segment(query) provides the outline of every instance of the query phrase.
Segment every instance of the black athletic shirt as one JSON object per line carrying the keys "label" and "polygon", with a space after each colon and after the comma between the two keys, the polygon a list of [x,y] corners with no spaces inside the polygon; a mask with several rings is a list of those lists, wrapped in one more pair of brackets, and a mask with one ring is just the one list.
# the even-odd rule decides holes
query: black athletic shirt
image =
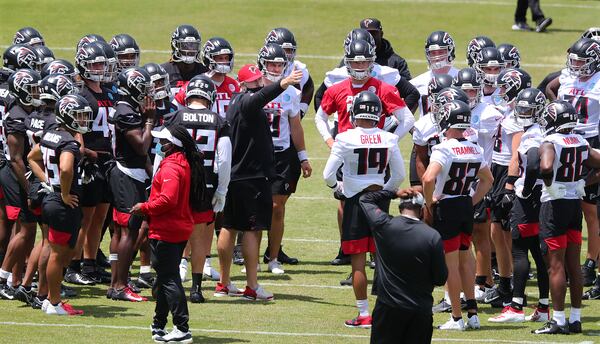
{"label": "black athletic shirt", "polygon": [[95,93],[86,86],[85,85],[80,93],[89,103],[92,110],[94,119],[92,125],[91,131],[83,135],[84,143],[85,148],[95,151],[111,152],[111,134],[108,121],[115,102],[115,96],[109,89],[102,87],[102,93]]}
{"label": "black athletic shirt", "polygon": [[390,307],[422,313],[430,314],[433,303],[432,292],[435,286],[445,285],[448,273],[445,261],[442,240],[438,232],[421,221],[402,216],[392,217],[377,206],[381,200],[395,198],[395,194],[390,191],[378,191],[364,193],[360,198],[359,202],[371,228],[376,245],[378,256],[376,285],[378,301]]}
{"label": "black athletic shirt", "polygon": [[170,62],[162,63],[161,65],[169,75],[169,82],[171,88],[180,88],[184,86],[186,82],[191,80],[195,76],[203,74],[208,72],[208,68],[200,63],[194,63],[194,69],[189,73],[182,73],[177,66],[176,62]]}
{"label": "black athletic shirt", "polygon": [[40,140],[44,132],[50,129],[58,128],[58,124],[56,121],[55,115],[53,111],[46,108],[40,111],[36,111],[32,112],[26,120],[27,136],[31,145],[32,146],[40,142]]}
{"label": "black athletic shirt", "polygon": [[81,172],[79,168],[79,164],[81,159],[80,144],[70,133],[64,130],[57,130],[57,128],[53,128],[43,133],[40,143],[40,147],[43,157],[45,172],[47,179],[57,192],[60,190],[60,169],[59,165],[61,152],[69,152],[73,153],[75,157],[74,164],[74,170],[70,193],[77,195],[81,195]]}
{"label": "black athletic shirt", "polygon": [[[0,83],[0,132],[2,131],[3,125],[2,123],[6,113],[14,101],[14,99],[10,93],[8,89],[8,83]],[[6,159],[4,155],[4,145],[6,144],[4,140],[4,136],[0,134],[0,165],[2,165]],[[1,79],[1,73],[0,75],[0,81]]]}
{"label": "black athletic shirt", "polygon": [[274,154],[270,124],[263,108],[285,90],[277,83],[273,83],[254,93],[242,93],[234,94],[227,110],[226,118],[230,125],[230,133],[232,144],[231,181],[259,178],[271,178],[275,175],[274,164]]}
{"label": "black athletic shirt", "polygon": [[130,168],[137,168],[144,169],[147,161],[147,154],[142,155],[138,155],[126,138],[126,133],[131,130],[138,129],[143,131],[144,127],[143,120],[141,114],[134,109],[128,102],[121,101],[116,104],[114,114],[110,120],[114,126],[115,140],[115,145],[114,150],[116,159],[122,166]]}
{"label": "black athletic shirt", "polygon": [[[9,134],[22,136],[24,143],[22,158],[25,166],[28,166],[27,156],[31,148],[30,142],[27,137],[27,131],[26,122],[29,115],[21,106],[19,102],[15,102],[12,107],[8,110],[3,119],[2,128],[3,143],[7,142],[7,138]],[[4,153],[7,160],[11,160],[11,156],[9,148],[7,144],[4,144]]]}

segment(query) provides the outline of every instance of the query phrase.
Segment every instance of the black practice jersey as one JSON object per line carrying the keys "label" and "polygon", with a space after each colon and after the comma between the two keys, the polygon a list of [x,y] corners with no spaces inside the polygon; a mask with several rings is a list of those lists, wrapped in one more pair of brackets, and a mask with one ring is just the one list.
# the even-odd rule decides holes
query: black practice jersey
{"label": "black practice jersey", "polygon": [[56,191],[60,190],[60,155],[64,152],[71,152],[75,157],[73,166],[74,172],[70,192],[72,194],[81,195],[81,172],[79,165],[81,159],[80,144],[69,132],[55,128],[51,128],[43,134],[40,143],[40,149],[41,149],[47,182],[52,185]]}
{"label": "black practice jersey", "polygon": [[48,109],[44,109],[40,111],[35,111],[29,115],[30,116],[26,119],[27,135],[30,145],[32,146],[40,142],[42,136],[45,131],[52,129],[58,128],[55,115],[53,111]]}
{"label": "black practice jersey", "polygon": [[96,151],[111,152],[111,134],[109,126],[108,119],[115,103],[115,95],[109,90],[103,87],[101,93],[94,92],[86,86],[84,86],[80,94],[89,102],[93,112],[94,119],[92,125],[91,131],[83,135],[85,148]]}
{"label": "black practice jersey", "polygon": [[22,153],[23,160],[26,166],[28,165],[27,156],[31,148],[30,142],[27,138],[27,131],[26,122],[29,116],[29,114],[22,108],[20,104],[14,103],[12,107],[10,107],[3,117],[2,124],[2,140],[4,143],[4,153],[7,160],[11,161],[11,151],[6,143],[8,135],[15,135],[22,136],[24,141],[23,154]]}
{"label": "black practice jersey", "polygon": [[169,75],[169,81],[172,93],[172,94],[176,95],[179,90],[182,87],[195,76],[203,74],[209,71],[203,64],[199,63],[193,63],[194,69],[189,73],[182,73],[177,66],[176,62],[166,62],[161,65]]}
{"label": "black practice jersey", "polygon": [[145,168],[147,158],[146,154],[142,155],[138,155],[125,136],[128,131],[138,129],[143,130],[143,120],[141,114],[126,102],[121,101],[116,104],[114,114],[110,120],[114,127],[114,133],[115,137],[114,142],[114,151],[116,159],[121,165],[130,168]]}

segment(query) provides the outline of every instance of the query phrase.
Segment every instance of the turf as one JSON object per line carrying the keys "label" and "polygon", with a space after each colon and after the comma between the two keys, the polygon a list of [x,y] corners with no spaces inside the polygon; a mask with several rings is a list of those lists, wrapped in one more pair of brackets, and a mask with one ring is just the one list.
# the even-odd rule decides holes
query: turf
{"label": "turf", "polygon": [[[190,23],[199,28],[204,39],[217,35],[227,38],[237,52],[236,66],[253,61],[266,33],[273,27],[286,26],[294,32],[299,43],[298,58],[307,64],[318,88],[325,72],[337,64],[342,54],[342,43],[346,33],[357,25],[360,19],[371,16],[381,19],[385,33],[398,53],[407,59],[413,76],[425,71],[423,48],[425,38],[433,30],[444,29],[450,31],[457,43],[457,66],[464,66],[465,46],[469,39],[478,34],[489,35],[496,43],[511,42],[520,48],[525,68],[532,74],[535,85],[548,73],[564,66],[566,48],[588,27],[597,25],[598,1],[542,1],[543,10],[556,21],[546,34],[512,32],[511,28],[515,0],[471,1],[466,0],[358,1],[353,0],[327,1],[312,0],[294,1],[87,1],[64,0],[60,2],[44,1],[2,1],[0,44],[8,46],[16,29],[30,25],[39,29],[57,56],[72,60],[77,40],[85,34],[95,32],[107,38],[125,31],[133,35],[143,50],[142,62],[162,62],[168,59],[170,33],[177,24]],[[350,268],[327,265],[337,251],[336,204],[321,177],[328,151],[314,127],[312,109],[303,122],[314,174],[310,179],[302,181],[297,192],[288,203],[285,243],[285,252],[302,260],[299,266],[286,266],[287,275],[276,277],[264,272],[258,276],[267,289],[275,293],[275,301],[269,304],[253,303],[211,297],[215,282],[204,282],[204,294],[208,300],[206,304],[190,305],[190,324],[196,342],[217,343],[366,343],[370,331],[346,329],[342,322],[356,315],[352,289],[339,287],[339,280],[345,278]],[[70,301],[74,305],[87,311],[85,316],[73,318],[52,318],[14,302],[0,301],[0,343],[54,343],[68,341],[72,343],[137,343],[150,342],[149,326],[153,312],[153,302],[136,304],[110,301],[104,298],[105,286],[77,288],[81,296]],[[482,305],[481,310],[482,331],[460,333],[434,332],[435,342],[535,343],[540,342],[594,342],[599,334],[600,307],[596,301],[586,301],[583,310],[584,334],[576,336],[540,337],[529,334],[538,324],[490,325],[486,319],[498,311]],[[537,293],[534,283],[529,283],[530,304],[534,304]],[[239,268],[233,268],[238,286],[244,286]],[[408,158],[409,137],[401,143],[404,157]],[[447,314],[434,316],[434,325],[447,320]],[[438,287],[433,298],[439,299],[443,292]]]}

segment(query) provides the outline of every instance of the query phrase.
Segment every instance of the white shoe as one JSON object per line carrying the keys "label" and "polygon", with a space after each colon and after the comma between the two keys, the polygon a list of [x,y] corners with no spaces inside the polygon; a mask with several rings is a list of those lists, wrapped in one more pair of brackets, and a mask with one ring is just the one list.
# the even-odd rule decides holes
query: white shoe
{"label": "white shoe", "polygon": [[443,324],[438,327],[440,330],[453,330],[464,331],[465,329],[464,321],[462,318],[457,321],[454,321],[451,316],[450,318],[447,322]]}
{"label": "white shoe", "polygon": [[527,321],[536,322],[540,322],[545,323],[549,321],[550,320],[549,311],[543,312],[536,308],[533,314],[529,316],[526,316],[525,319]]}
{"label": "white shoe", "polygon": [[268,264],[268,269],[271,273],[276,274],[284,274],[285,272],[282,267],[281,263],[276,259],[272,259]]}
{"label": "white shoe", "polygon": [[477,315],[474,315],[469,318],[465,326],[465,329],[474,329],[472,330],[480,329],[481,326],[480,323],[479,319]]}
{"label": "white shoe", "polygon": [[188,344],[193,342],[191,331],[185,332],[180,331],[175,325],[173,330],[164,336],[160,337],[160,336],[153,340],[157,343],[179,343]]}
{"label": "white shoe", "polygon": [[187,274],[188,268],[188,263],[187,259],[181,259],[181,261],[179,265],[179,271],[180,277],[182,282],[185,282]]}
{"label": "white shoe", "polygon": [[48,307],[49,304],[50,306],[50,302],[49,299],[46,298],[43,302],[42,304],[41,311],[45,313]]}
{"label": "white shoe", "polygon": [[507,305],[503,310],[498,316],[492,317],[488,319],[489,322],[496,323],[517,323],[524,322],[525,320],[524,312],[513,308]]}
{"label": "white shoe", "polygon": [[45,311],[46,314],[51,315],[68,315],[68,312],[62,307],[62,303],[60,303],[56,306],[53,305],[49,302]]}
{"label": "white shoe", "polygon": [[486,295],[491,288],[484,287],[482,290],[481,287],[477,285],[475,285],[474,288],[475,296],[475,300],[480,303],[483,303],[485,299]]}
{"label": "white shoe", "polygon": [[[262,270],[260,264],[257,264],[257,272],[261,272]],[[241,271],[241,273],[246,273],[246,269],[245,266],[244,266]]]}
{"label": "white shoe", "polygon": [[210,258],[206,258],[204,265],[203,272],[204,277],[213,281],[218,281],[220,280],[220,276],[219,272],[212,268]]}
{"label": "white shoe", "polygon": [[254,301],[271,301],[274,299],[274,295],[271,293],[264,290],[262,286],[258,285],[257,289],[256,290],[252,290],[251,288],[247,286],[244,292],[243,298],[247,300]]}

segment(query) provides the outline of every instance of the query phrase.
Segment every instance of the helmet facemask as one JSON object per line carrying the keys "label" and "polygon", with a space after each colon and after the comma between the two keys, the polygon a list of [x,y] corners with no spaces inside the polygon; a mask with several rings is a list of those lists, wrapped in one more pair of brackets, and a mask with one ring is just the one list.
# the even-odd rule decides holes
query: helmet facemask
{"label": "helmet facemask", "polygon": [[177,39],[172,42],[174,50],[173,53],[173,60],[176,62],[182,62],[187,64],[200,63],[201,41],[193,37],[187,37],[183,39]]}
{"label": "helmet facemask", "polygon": [[431,70],[438,70],[452,65],[450,47],[445,46],[441,47],[437,45],[431,45],[426,52],[426,58],[429,66]]}
{"label": "helmet facemask", "polygon": [[[353,58],[344,58],[346,68],[348,72],[351,77],[357,80],[364,80],[370,77],[374,66],[375,57],[356,56]],[[352,67],[351,62],[369,62],[368,67],[364,68],[360,68],[360,69]]]}

